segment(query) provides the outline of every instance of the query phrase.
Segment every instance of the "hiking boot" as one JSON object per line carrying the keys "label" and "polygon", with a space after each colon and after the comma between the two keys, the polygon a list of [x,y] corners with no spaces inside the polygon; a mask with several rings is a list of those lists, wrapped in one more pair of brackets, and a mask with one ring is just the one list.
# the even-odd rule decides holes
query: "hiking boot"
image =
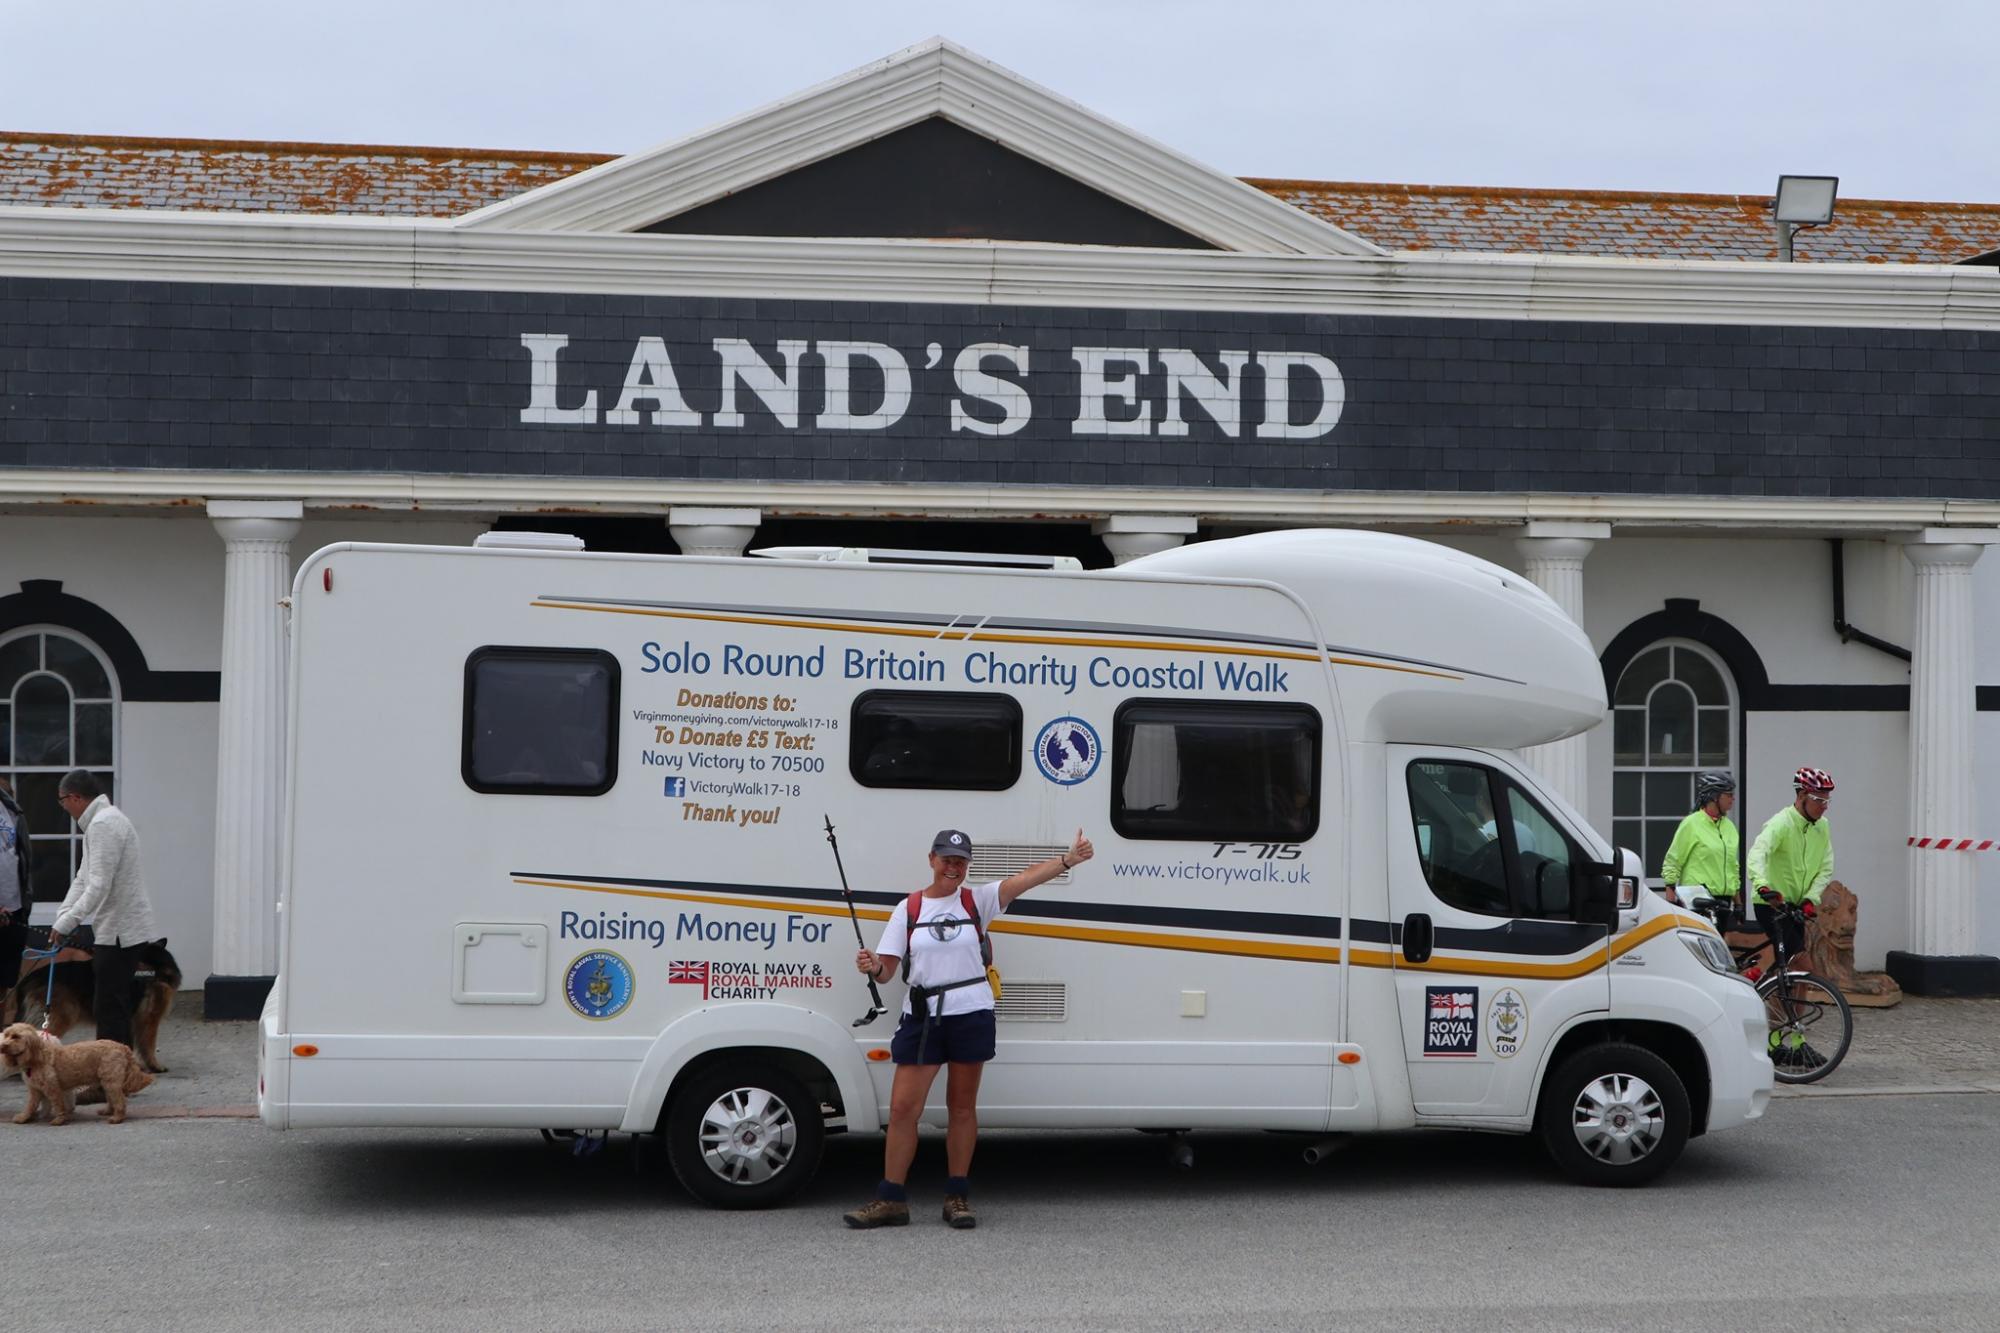
{"label": "hiking boot", "polygon": [[977,1219],[965,1195],[951,1194],[944,1197],[942,1215],[945,1224],[955,1229],[969,1229],[977,1227]]}
{"label": "hiking boot", "polygon": [[1780,1046],[1771,1051],[1772,1062],[1780,1068],[1806,1070],[1816,1069],[1828,1063],[1826,1058],[1808,1043],[1801,1043],[1798,1047]]}
{"label": "hiking boot", "polygon": [[844,1214],[843,1219],[847,1226],[856,1229],[870,1229],[889,1226],[907,1226],[911,1217],[907,1202],[878,1199]]}

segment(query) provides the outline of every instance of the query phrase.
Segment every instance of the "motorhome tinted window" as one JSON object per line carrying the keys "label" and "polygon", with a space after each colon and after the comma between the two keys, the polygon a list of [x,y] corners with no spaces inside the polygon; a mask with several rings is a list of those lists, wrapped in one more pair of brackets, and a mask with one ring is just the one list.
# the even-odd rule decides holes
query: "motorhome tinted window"
{"label": "motorhome tinted window", "polygon": [[1316,711],[1304,705],[1150,700],[1133,700],[1120,707],[1114,721],[1113,828],[1126,838],[1290,844],[1312,837],[1318,825],[1321,720]]}
{"label": "motorhome tinted window", "polygon": [[[1465,911],[1496,916],[1514,915],[1507,880],[1506,850],[1494,812],[1491,771],[1481,766],[1443,762],[1422,762],[1409,765],[1407,781],[1418,853],[1428,883],[1439,901]],[[1516,829],[1517,840],[1529,835],[1527,830]]]}
{"label": "motorhome tinted window", "polygon": [[977,790],[1001,790],[1013,786],[1020,772],[1022,713],[1017,700],[1002,694],[901,691],[866,691],[853,704],[849,759],[851,772],[858,782],[867,787]]}
{"label": "motorhome tinted window", "polygon": [[[1436,761],[1411,764],[1407,779],[1419,859],[1432,892],[1445,904],[1482,915],[1569,919],[1573,908],[1573,869],[1581,858],[1568,837],[1516,782],[1480,765]],[[1496,816],[1496,809],[1506,811],[1505,821]]]}
{"label": "motorhome tinted window", "polygon": [[462,772],[466,784],[480,792],[590,796],[607,792],[616,780],[615,716],[618,708],[619,670],[615,657],[600,650],[490,647],[478,649],[466,661]]}

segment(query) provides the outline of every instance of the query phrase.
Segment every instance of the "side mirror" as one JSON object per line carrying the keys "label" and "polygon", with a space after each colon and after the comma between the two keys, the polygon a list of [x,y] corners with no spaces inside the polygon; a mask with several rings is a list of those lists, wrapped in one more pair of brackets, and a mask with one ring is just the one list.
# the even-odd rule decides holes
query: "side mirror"
{"label": "side mirror", "polygon": [[1601,924],[1610,933],[1618,929],[1620,907],[1636,906],[1636,883],[1620,876],[1618,866],[1608,863],[1585,863],[1578,867],[1578,893],[1574,908],[1574,919],[1583,923]]}
{"label": "side mirror", "polygon": [[1401,949],[1403,958],[1413,964],[1423,964],[1431,959],[1434,947],[1434,927],[1429,915],[1421,913],[1410,913],[1403,921],[1401,933]]}

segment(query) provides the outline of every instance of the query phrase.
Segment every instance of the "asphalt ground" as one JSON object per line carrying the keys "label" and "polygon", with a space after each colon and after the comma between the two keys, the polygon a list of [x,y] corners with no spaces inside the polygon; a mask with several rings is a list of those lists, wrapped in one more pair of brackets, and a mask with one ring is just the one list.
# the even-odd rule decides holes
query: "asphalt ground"
{"label": "asphalt ground", "polygon": [[849,1232],[838,1214],[866,1197],[881,1165],[879,1135],[836,1136],[818,1176],[795,1205],[764,1213],[713,1213],[689,1201],[632,1138],[582,1160],[522,1132],[328,1131],[277,1133],[235,1118],[0,1128],[15,1234],[5,1298],[7,1328],[211,1330],[812,1329],[1010,1329],[1727,1330],[1760,1326],[1852,1330],[1992,1330],[2000,1304],[2000,1153],[2000,1096],[1889,1096],[1784,1100],[1758,1124],[1697,1141],[1667,1178],[1641,1191],[1592,1190],[1562,1181],[1531,1141],[1448,1132],[1368,1138],[1318,1168],[1301,1164],[1298,1139],[1273,1135],[1198,1135],[1193,1169],[1173,1170],[1159,1140],[1135,1133],[993,1132],[982,1139],[973,1177],[980,1229],[952,1232],[938,1220],[942,1145],[927,1134],[912,1181],[916,1217],[908,1229]]}

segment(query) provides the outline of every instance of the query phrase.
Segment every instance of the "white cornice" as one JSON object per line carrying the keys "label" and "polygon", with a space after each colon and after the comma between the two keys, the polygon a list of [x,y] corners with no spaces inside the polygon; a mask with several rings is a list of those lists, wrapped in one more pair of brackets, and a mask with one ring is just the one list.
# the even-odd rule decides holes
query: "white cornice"
{"label": "white cornice", "polygon": [[1753,263],[1425,253],[1365,257],[1251,254],[995,243],[471,232],[442,223],[0,207],[0,275],[221,283],[913,302],[1688,323],[2000,329],[2000,270],[1988,267]]}
{"label": "white cornice", "polygon": [[1621,530],[1880,534],[1936,528],[2000,526],[2000,502],[1775,498],[1293,491],[1104,487],[1063,487],[528,477],[437,474],[363,474],[67,469],[0,469],[0,509],[49,516],[85,516],[94,512],[175,511],[202,514],[207,503],[230,500],[299,500],[307,511],[464,514],[535,513],[665,514],[676,506],[758,509],[767,515],[984,519],[1097,519],[1126,514],[1194,516],[1207,523],[1372,526],[1504,531],[1535,521],[1610,523]]}
{"label": "white cornice", "polygon": [[1315,254],[1380,255],[1380,247],[1168,148],[943,39],[934,38],[845,75],[685,138],[619,159],[463,216],[454,224],[465,230],[630,233],[934,117],[941,117],[1224,250]]}

